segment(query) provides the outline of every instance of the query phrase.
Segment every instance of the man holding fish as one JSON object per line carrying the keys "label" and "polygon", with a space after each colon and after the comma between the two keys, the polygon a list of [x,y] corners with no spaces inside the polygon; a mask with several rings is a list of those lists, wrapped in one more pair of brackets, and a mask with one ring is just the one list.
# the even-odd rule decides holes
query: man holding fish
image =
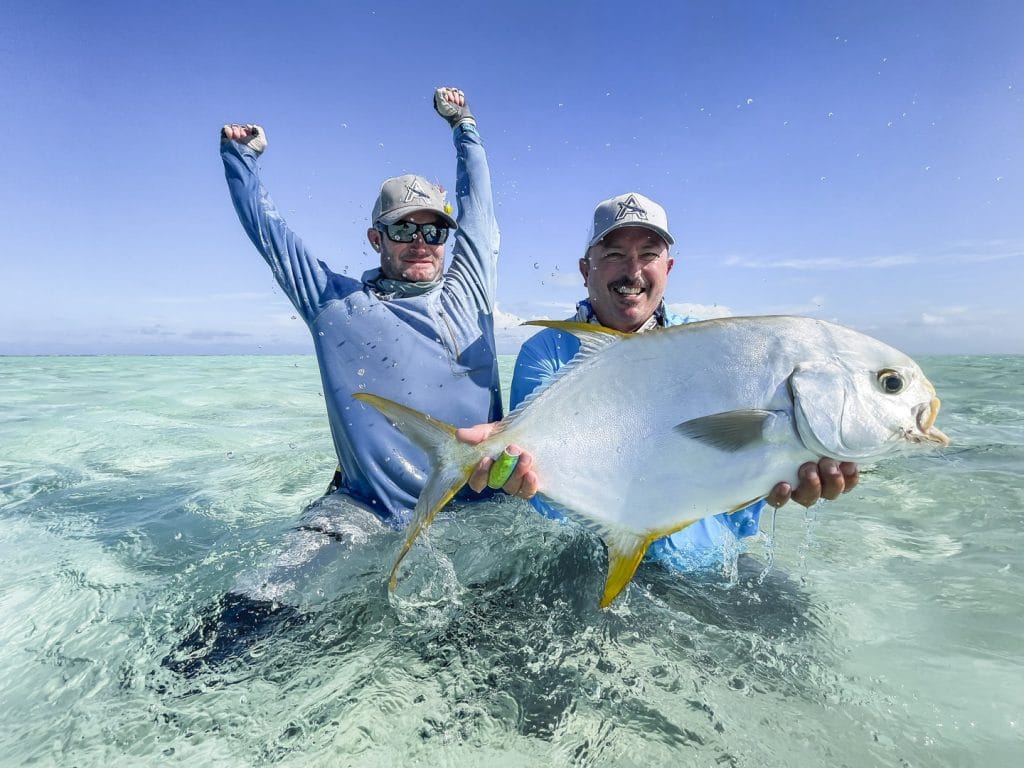
{"label": "man holding fish", "polygon": [[[663,297],[674,262],[669,249],[675,240],[669,232],[666,212],[660,205],[638,193],[631,192],[603,201],[596,207],[588,247],[578,264],[589,296],[578,303],[574,322],[598,325],[625,333],[641,333],[690,321],[669,310]],[[684,565],[700,565],[736,539],[757,534],[760,513],[765,503],[779,508],[791,498],[806,507],[823,498],[832,500],[855,486],[859,480],[857,464],[825,458],[799,467],[799,484],[795,489],[785,482],[777,484],[766,499],[733,513],[705,518],[655,543],[649,551],[659,559]],[[580,339],[557,329],[545,329],[523,344],[517,359],[511,390],[511,408],[517,407],[572,359],[580,349]],[[498,461],[505,464],[504,471],[485,458],[470,479],[470,486],[481,491],[486,486],[503,484],[507,492],[532,500],[532,504],[544,515],[560,519],[561,515],[535,495],[538,482],[531,454],[520,454],[518,446],[510,446]],[[494,424],[459,430],[459,438],[474,444],[489,436]],[[500,476],[515,467],[507,479]]]}
{"label": "man holding fish", "polygon": [[[464,485],[501,487],[522,497],[542,496],[541,511],[569,515],[602,539],[608,554],[608,572],[599,605],[607,608],[625,588],[648,550],[663,548],[670,563],[690,564],[692,550],[756,532],[759,499],[778,505],[793,497],[804,503],[835,496],[857,484],[859,463],[946,446],[950,440],[934,425],[941,405],[933,385],[909,356],[856,330],[813,318],[780,316],[732,317],[687,324],[669,313],[662,299],[672,261],[668,249],[673,241],[663,209],[635,192],[602,202],[595,211],[592,235],[580,268],[590,294],[570,321],[533,321],[550,329],[525,344],[517,362],[512,399],[517,408],[503,421],[460,430],[407,406],[367,391],[353,397],[381,412],[429,456],[431,470],[389,578],[389,589],[396,589],[402,560],[439,512]],[[683,532],[716,516],[718,528],[705,526],[697,536]],[[720,516],[740,512],[739,521]]]}

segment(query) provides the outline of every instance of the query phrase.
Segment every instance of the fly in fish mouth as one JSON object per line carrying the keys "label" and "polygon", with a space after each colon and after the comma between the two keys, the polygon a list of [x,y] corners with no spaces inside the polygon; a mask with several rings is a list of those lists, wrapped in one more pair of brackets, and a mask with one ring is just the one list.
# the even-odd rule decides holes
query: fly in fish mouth
{"label": "fly in fish mouth", "polygon": [[949,438],[940,430],[934,426],[940,407],[940,399],[932,398],[930,402],[920,404],[915,410],[916,422],[920,433],[914,433],[907,436],[912,442],[932,442],[947,447],[950,443]]}

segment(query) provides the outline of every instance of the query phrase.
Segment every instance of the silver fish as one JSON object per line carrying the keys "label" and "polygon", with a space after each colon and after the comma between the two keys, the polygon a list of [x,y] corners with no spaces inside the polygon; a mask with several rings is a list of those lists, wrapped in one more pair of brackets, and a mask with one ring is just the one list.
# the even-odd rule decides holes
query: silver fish
{"label": "silver fish", "polygon": [[353,396],[379,409],[393,424],[428,454],[432,470],[388,583],[394,590],[399,565],[415,540],[467,480],[482,457],[496,457],[511,442],[532,453],[542,495],[551,503],[598,534],[608,549],[609,567],[601,608],[608,606],[628,583],[650,544],[704,517],[738,509],[764,497],[781,480],[796,486],[799,465],[825,457],[865,464],[902,451],[948,445],[949,439],[933,425],[940,407],[934,388],[913,359],[875,339],[839,325],[809,318],[772,316],[726,318],[682,325],[643,334],[627,334],[594,325],[546,321],[532,322],[578,336],[582,350],[555,378],[507,416],[496,433],[476,447],[456,441],[455,428],[368,392]]}

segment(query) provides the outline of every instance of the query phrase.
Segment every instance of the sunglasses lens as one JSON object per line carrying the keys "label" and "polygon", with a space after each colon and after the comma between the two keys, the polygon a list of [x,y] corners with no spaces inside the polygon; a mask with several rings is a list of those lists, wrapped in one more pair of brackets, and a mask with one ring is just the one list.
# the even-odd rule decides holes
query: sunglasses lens
{"label": "sunglasses lens", "polygon": [[383,228],[389,239],[395,242],[407,243],[412,242],[416,233],[420,232],[423,240],[426,244],[435,245],[446,242],[449,232],[448,228],[434,224],[418,224],[411,222],[402,221],[392,224],[384,225]]}
{"label": "sunglasses lens", "polygon": [[386,225],[387,233],[388,237],[393,241],[406,243],[411,242],[418,228],[416,224],[402,221],[394,224]]}
{"label": "sunglasses lens", "polygon": [[448,228],[442,227],[432,224],[425,224],[420,226],[420,230],[424,240],[427,244],[435,245],[446,242],[448,234]]}

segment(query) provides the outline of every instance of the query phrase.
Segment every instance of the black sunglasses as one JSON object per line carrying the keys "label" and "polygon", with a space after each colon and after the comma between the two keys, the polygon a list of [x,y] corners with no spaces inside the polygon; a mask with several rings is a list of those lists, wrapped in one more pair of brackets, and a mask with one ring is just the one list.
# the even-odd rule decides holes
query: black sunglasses
{"label": "black sunglasses", "polygon": [[449,234],[449,228],[435,223],[417,224],[413,222],[401,221],[392,224],[376,224],[375,228],[386,234],[391,241],[405,243],[412,242],[416,233],[419,232],[424,243],[431,245],[437,245],[445,243]]}

